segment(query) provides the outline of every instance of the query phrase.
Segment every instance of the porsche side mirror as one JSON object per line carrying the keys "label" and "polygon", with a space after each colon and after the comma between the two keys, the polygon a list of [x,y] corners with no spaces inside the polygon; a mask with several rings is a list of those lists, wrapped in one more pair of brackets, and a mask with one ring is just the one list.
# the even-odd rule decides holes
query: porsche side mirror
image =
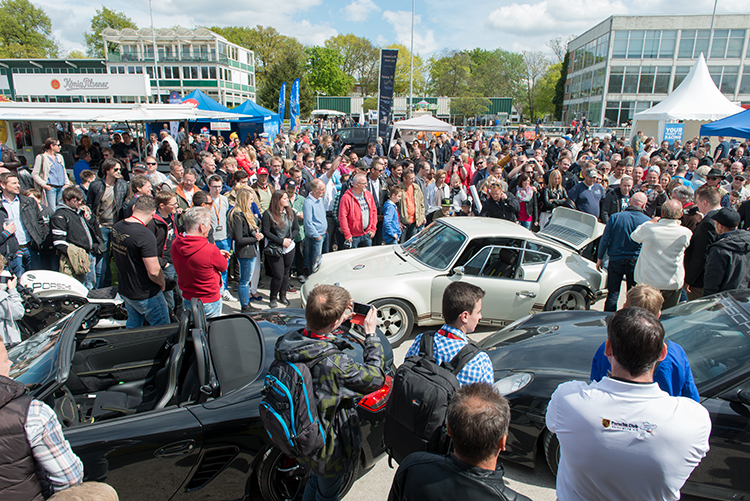
{"label": "porsche side mirror", "polygon": [[452,269],[453,273],[457,275],[463,275],[465,271],[464,267],[463,266],[459,266]]}

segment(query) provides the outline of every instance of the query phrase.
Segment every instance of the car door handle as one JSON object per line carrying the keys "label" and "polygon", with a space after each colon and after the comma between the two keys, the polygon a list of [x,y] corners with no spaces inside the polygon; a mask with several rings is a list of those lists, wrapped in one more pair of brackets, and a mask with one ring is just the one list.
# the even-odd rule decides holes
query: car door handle
{"label": "car door handle", "polygon": [[516,294],[518,297],[527,298],[535,298],[536,296],[536,294],[532,292],[528,291],[518,291],[520,292],[516,292]]}
{"label": "car door handle", "polygon": [[195,441],[192,439],[172,443],[158,449],[153,453],[156,458],[169,458],[176,457],[187,454],[193,451],[195,447]]}
{"label": "car door handle", "polygon": [[85,340],[81,343],[81,349],[92,349],[104,346],[110,344],[108,340],[100,338]]}

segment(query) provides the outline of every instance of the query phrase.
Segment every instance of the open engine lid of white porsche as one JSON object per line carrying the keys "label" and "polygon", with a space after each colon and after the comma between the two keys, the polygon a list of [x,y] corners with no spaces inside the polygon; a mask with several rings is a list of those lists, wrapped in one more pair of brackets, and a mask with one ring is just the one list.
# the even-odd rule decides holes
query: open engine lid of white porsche
{"label": "open engine lid of white porsche", "polygon": [[563,207],[558,207],[553,211],[552,216],[547,226],[538,233],[553,239],[567,244],[579,251],[591,242],[600,237],[603,233],[605,226],[599,222],[596,217],[590,214],[580,211]]}

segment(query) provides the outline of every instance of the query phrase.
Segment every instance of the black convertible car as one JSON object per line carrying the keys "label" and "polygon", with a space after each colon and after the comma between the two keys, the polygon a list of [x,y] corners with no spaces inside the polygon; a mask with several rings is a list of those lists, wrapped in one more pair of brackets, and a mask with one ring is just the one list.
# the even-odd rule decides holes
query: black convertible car
{"label": "black convertible car", "polygon": [[[84,464],[85,480],[104,481],[114,487],[122,500],[231,500],[259,498],[271,501],[296,498],[306,482],[304,469],[270,444],[257,412],[265,375],[272,360],[275,341],[281,335],[304,326],[303,310],[268,311],[254,316],[228,315],[206,321],[201,303],[193,303],[191,315],[185,314],[179,324],[116,330],[89,329],[97,320],[98,306],[88,303],[10,350],[11,377],[29,387],[32,395],[52,406],[65,429],[65,435]],[[382,412],[391,387],[387,385],[360,400],[358,407],[365,439],[359,468],[348,481],[347,488],[384,453]],[[361,337],[353,329],[344,328],[336,342],[356,359],[362,361]],[[387,367],[392,368],[392,353],[386,338],[380,334],[386,353]]]}
{"label": "black convertible car", "polygon": [[[663,312],[661,318],[668,339],[681,345],[687,354],[703,406],[709,411],[713,426],[710,441],[710,451],[691,475],[681,492],[717,499],[747,499],[750,495],[750,351],[750,290],[739,290],[720,294],[682,304]],[[589,381],[592,358],[600,344],[606,340],[606,319],[609,314],[595,311],[544,312],[522,319],[485,339],[481,345],[491,357],[495,370],[496,388],[509,399],[512,412],[510,429],[505,458],[532,467],[537,452],[543,452],[552,471],[556,473],[559,457],[559,444],[555,436],[545,428],[545,413],[550,397],[560,383],[572,380]]]}

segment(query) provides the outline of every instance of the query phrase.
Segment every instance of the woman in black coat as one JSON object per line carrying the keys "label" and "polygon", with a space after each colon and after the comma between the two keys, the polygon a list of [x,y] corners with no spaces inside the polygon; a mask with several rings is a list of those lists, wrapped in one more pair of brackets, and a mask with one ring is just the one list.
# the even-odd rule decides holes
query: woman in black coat
{"label": "woman in black coat", "polygon": [[551,216],[552,211],[558,206],[573,208],[572,202],[569,198],[567,192],[562,184],[562,176],[559,170],[552,170],[549,175],[547,186],[542,191],[542,211],[539,217],[539,229],[543,229],[547,224]]}
{"label": "woman in black coat", "polygon": [[269,208],[262,216],[262,233],[267,239],[267,244],[264,250],[266,257],[266,263],[271,272],[272,277],[270,285],[269,302],[270,309],[278,307],[277,300],[288,307],[289,303],[286,296],[290,276],[290,272],[294,257],[294,240],[299,232],[299,227],[288,197],[284,190],[275,191],[272,196]]}
{"label": "woman in black coat", "polygon": [[235,247],[235,251],[240,267],[240,273],[238,289],[239,301],[243,312],[250,311],[250,284],[258,259],[258,248],[257,243],[265,237],[258,227],[256,217],[252,210],[253,194],[252,189],[242,189],[237,192],[237,199],[236,204],[230,213],[228,219],[232,229],[232,235]]}

